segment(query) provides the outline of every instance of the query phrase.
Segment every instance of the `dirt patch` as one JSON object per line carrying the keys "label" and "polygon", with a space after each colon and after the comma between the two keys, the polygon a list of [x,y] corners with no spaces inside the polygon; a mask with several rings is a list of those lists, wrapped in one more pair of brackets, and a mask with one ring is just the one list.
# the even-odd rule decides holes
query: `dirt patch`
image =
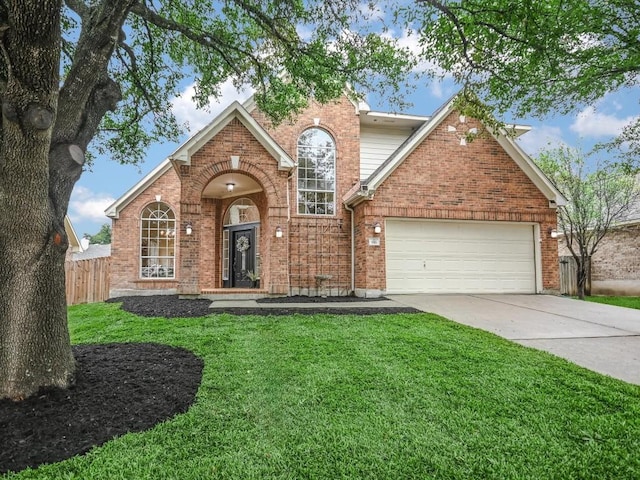
{"label": "dirt patch", "polygon": [[202,377],[203,361],[187,350],[150,343],[79,345],[72,348],[77,364],[76,384],[68,390],[50,389],[17,404],[8,400],[0,400],[0,473],[56,462],[84,453],[91,449],[125,433],[142,431],[187,410],[194,401]]}

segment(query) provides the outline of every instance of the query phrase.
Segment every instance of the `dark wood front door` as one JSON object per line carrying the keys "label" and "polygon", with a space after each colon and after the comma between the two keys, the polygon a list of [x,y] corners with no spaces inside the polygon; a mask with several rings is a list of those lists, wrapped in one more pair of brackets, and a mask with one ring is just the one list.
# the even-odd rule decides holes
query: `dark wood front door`
{"label": "dark wood front door", "polygon": [[255,227],[235,230],[231,230],[230,259],[230,267],[231,287],[242,288],[252,288],[253,282],[248,276],[249,273],[255,272]]}

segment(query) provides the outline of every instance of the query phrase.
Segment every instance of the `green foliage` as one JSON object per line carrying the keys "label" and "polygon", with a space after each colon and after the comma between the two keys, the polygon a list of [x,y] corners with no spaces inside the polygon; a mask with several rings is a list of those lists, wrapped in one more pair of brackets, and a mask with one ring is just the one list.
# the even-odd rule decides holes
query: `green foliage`
{"label": "green foliage", "polygon": [[595,254],[601,241],[613,226],[625,220],[632,208],[637,206],[640,201],[640,186],[634,172],[629,170],[629,165],[609,162],[598,163],[595,170],[590,170],[587,161],[587,155],[577,149],[566,147],[559,148],[541,153],[536,162],[541,169],[564,195],[568,201],[566,205],[558,207],[558,225],[565,238],[567,246],[578,265],[578,284],[580,298],[584,298],[584,290],[587,273],[586,266],[588,258]]}
{"label": "green foliage", "polygon": [[[442,76],[452,75],[456,81],[471,88],[501,113],[514,110],[517,116],[542,115],[558,112],[564,114],[575,111],[579,106],[592,104],[610,92],[639,85],[640,63],[638,2],[634,0],[597,1],[579,0],[514,1],[510,0],[423,0],[398,9],[398,16],[420,40],[421,57],[432,65],[431,74]],[[640,136],[636,135],[640,124],[640,119],[625,131],[619,142],[630,141],[630,155],[637,157],[640,153]]]}
{"label": "green foliage", "polygon": [[[277,124],[304,108],[310,97],[324,103],[342,94],[348,83],[357,91],[374,90],[391,96],[398,92],[413,64],[411,56],[391,39],[369,31],[369,10],[356,0],[306,1],[294,0],[259,2],[250,1],[222,2],[210,0],[137,2],[126,19],[120,41],[111,60],[108,73],[119,85],[124,98],[115,111],[107,114],[98,133],[95,148],[122,163],[137,163],[149,145],[162,139],[176,140],[182,130],[171,113],[170,102],[184,87],[184,81],[196,80],[195,100],[200,107],[207,105],[211,97],[218,98],[223,83],[231,79],[235,86],[248,85],[255,90],[257,103]],[[68,2],[63,26],[67,55],[65,64],[74,64],[73,54],[81,27],[89,21],[89,16],[75,2]]]}
{"label": "green foliage", "polygon": [[639,443],[640,433],[640,388],[586,370],[558,358],[428,314],[417,315],[246,317],[221,315],[184,319],[143,318],[120,311],[117,304],[76,305],[68,310],[73,343],[156,342],[189,348],[205,361],[203,380],[191,410],[146,432],[125,435],[70,460],[9,476],[16,479],[39,478],[233,479],[290,478],[379,478],[517,479],[530,478],[634,479],[640,475]]}
{"label": "green foliage", "polygon": [[111,243],[111,224],[103,224],[100,229],[98,233],[89,236],[90,242],[92,244],[99,244],[106,245]]}

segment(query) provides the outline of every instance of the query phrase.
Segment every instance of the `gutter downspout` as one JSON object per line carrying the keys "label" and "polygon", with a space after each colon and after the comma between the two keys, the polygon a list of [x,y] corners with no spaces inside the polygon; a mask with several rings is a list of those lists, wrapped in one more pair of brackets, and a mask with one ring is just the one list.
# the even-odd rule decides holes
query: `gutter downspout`
{"label": "gutter downspout", "polygon": [[289,173],[287,180],[286,196],[287,206],[287,228],[286,226],[287,236],[286,240],[287,242],[286,248],[287,262],[288,284],[289,291],[289,295],[291,295],[291,266],[289,246],[290,240],[291,215],[290,200],[290,196],[291,180],[293,176],[293,168]]}
{"label": "gutter downspout", "polygon": [[355,233],[354,212],[353,208],[349,207],[346,203],[344,203],[345,209],[350,212],[351,220],[351,294],[355,296]]}

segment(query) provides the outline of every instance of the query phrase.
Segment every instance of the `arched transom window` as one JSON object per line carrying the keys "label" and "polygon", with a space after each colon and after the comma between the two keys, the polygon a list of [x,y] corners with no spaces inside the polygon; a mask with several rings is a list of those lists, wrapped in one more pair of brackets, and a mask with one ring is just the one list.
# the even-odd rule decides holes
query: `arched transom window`
{"label": "arched transom window", "polygon": [[325,131],[319,128],[310,128],[302,133],[298,140],[297,152],[298,156],[298,214],[325,215],[335,215],[335,193],[336,187],[335,176],[336,164],[335,166],[336,154],[335,143],[332,137]]}
{"label": "arched transom window", "polygon": [[174,211],[166,203],[156,202],[145,207],[141,216],[141,266],[140,277],[145,278],[175,278],[175,258],[176,224]]}

